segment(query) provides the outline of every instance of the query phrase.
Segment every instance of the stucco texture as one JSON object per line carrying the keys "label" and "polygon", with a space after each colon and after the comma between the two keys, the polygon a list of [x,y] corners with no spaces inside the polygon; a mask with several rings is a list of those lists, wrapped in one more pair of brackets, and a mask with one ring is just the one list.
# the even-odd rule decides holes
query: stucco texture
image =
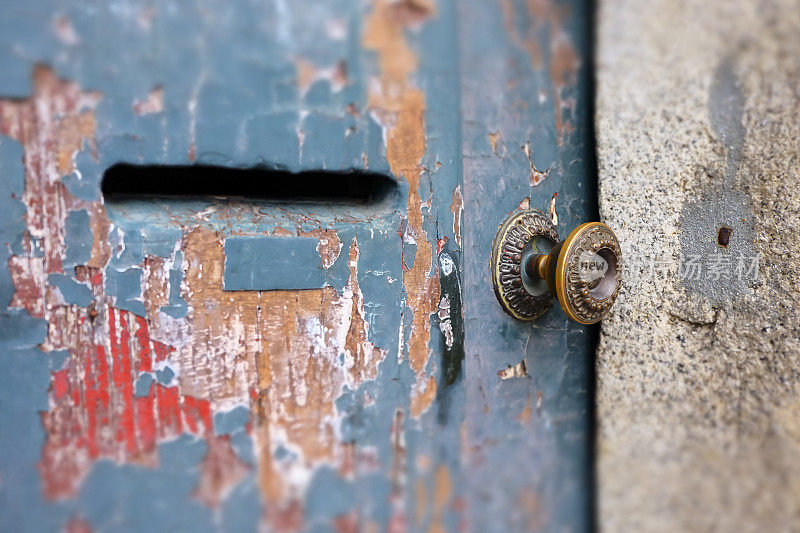
{"label": "stucco texture", "polygon": [[[800,529],[800,288],[796,262],[800,254],[800,54],[800,2],[629,0],[604,0],[599,7],[596,108],[601,218],[617,232],[626,262],[625,284],[612,314],[604,321],[597,358],[598,474],[598,523],[604,531],[783,531]],[[758,256],[758,279],[740,273],[741,257]],[[687,261],[691,255],[700,255],[706,271],[686,274]],[[719,246],[717,231],[722,225],[734,229],[728,247]]]}

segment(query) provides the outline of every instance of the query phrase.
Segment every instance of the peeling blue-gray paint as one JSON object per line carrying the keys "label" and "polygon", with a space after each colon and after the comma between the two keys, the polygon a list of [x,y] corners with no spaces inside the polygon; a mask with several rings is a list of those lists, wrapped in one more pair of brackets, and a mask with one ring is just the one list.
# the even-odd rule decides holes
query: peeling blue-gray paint
{"label": "peeling blue-gray paint", "polygon": [[94,299],[91,291],[87,285],[77,282],[73,277],[62,274],[50,274],[48,277],[48,283],[52,286],[56,287],[60,292],[67,304],[72,304],[84,307],[88,306]]}
{"label": "peeling blue-gray paint", "polygon": [[306,513],[309,520],[330,519],[344,514],[354,507],[355,497],[352,484],[338,475],[336,471],[327,466],[318,469],[310,486],[309,491],[306,495]]}
{"label": "peeling blue-gray paint", "polygon": [[95,201],[100,195],[100,179],[101,171],[100,166],[91,153],[90,147],[84,142],[82,151],[78,152],[74,158],[75,171],[67,176],[62,177],[61,181],[66,187],[68,191],[79,199],[87,201]]}
{"label": "peeling blue-gray paint", "polygon": [[169,271],[169,305],[159,308],[164,312],[174,318],[184,318],[188,313],[188,304],[181,294],[181,283],[183,275],[183,271],[180,267],[181,261],[179,257],[175,262],[178,268],[174,268]]}
{"label": "peeling blue-gray paint", "polygon": [[144,372],[137,379],[134,386],[134,395],[137,397],[146,397],[150,394],[152,385],[156,382],[152,374],[148,372]]}
{"label": "peeling blue-gray paint", "polygon": [[232,434],[244,428],[250,418],[250,410],[246,407],[242,406],[238,406],[226,412],[218,412],[214,414],[213,422],[214,426],[214,433],[217,435],[227,435]]}
{"label": "peeling blue-gray paint", "polygon": [[116,300],[115,304],[117,308],[127,310],[139,316],[144,316],[145,312],[144,304],[141,298],[142,287],[141,282],[142,270],[138,268],[131,268],[121,271],[111,268],[106,269],[105,286],[106,292],[116,296]]}
{"label": "peeling blue-gray paint", "polygon": [[88,264],[91,257],[91,249],[93,241],[93,237],[90,225],[90,217],[86,210],[81,209],[76,211],[71,211],[66,219],[65,228],[65,244],[66,248],[63,264],[65,268]]}
{"label": "peeling blue-gray paint", "polygon": [[243,429],[233,432],[230,436],[230,442],[238,458],[250,466],[255,467],[256,465],[256,460],[253,440]]}
{"label": "peeling blue-gray paint", "polygon": [[28,347],[37,346],[45,341],[47,333],[47,323],[45,320],[32,317],[24,310],[15,309],[7,311],[1,315],[0,326],[0,348],[12,348],[23,349]]}
{"label": "peeling blue-gray paint", "polygon": [[175,372],[169,366],[165,366],[155,371],[156,379],[161,385],[167,386],[171,385],[175,376]]}
{"label": "peeling blue-gray paint", "polygon": [[62,370],[69,359],[70,355],[68,351],[59,350],[57,351],[52,351],[47,354],[49,359],[50,368],[51,372]]}
{"label": "peeling blue-gray paint", "polygon": [[[4,264],[9,255],[21,252],[20,244],[25,230],[24,219],[26,209],[21,199],[24,192],[25,182],[25,172],[23,162],[23,147],[19,142],[6,136],[0,135],[0,189],[0,214],[3,222],[0,226],[0,244],[7,248],[7,253],[2,255]],[[11,293],[7,294],[5,289],[10,286],[10,282],[3,284],[3,290],[0,295],[4,304],[11,299]],[[7,276],[7,269],[0,269]]]}
{"label": "peeling blue-gray paint", "polygon": [[225,255],[224,288],[229,291],[242,290],[266,290],[322,288],[325,284],[325,273],[317,247],[321,244],[318,239],[305,237],[228,237],[225,241]]}
{"label": "peeling blue-gray paint", "polygon": [[261,493],[255,473],[251,473],[242,481],[235,486],[223,504],[220,523],[224,524],[223,529],[226,531],[246,533],[254,530],[254,525],[258,524],[263,512],[261,501]]}
{"label": "peeling blue-gray paint", "polygon": [[155,469],[146,469],[133,465],[119,465],[107,460],[98,461],[83,485],[80,497],[82,514],[95,530],[110,531],[151,531],[155,528],[176,531],[215,531],[211,510],[192,496],[199,482],[199,465],[208,449],[205,441],[183,434],[179,439],[159,445],[159,467]]}
{"label": "peeling blue-gray paint", "polygon": [[[50,373],[48,357],[36,349],[0,349],[0,364],[4,370],[0,374],[0,427],[4,428],[0,433],[0,471],[3,481],[0,485],[0,514],[3,518],[3,523],[21,532],[59,531],[68,516],[68,505],[43,501],[41,483],[36,468],[44,441],[44,430],[40,421],[40,412],[48,409],[47,391],[50,383]],[[1,334],[0,338],[9,338]],[[4,325],[6,320],[0,321]]]}
{"label": "peeling blue-gray paint", "polygon": [[[467,437],[469,443],[482,443],[479,464],[472,464],[466,482],[467,521],[474,530],[527,529],[530,512],[508,495],[528,493],[546,512],[539,526],[542,530],[586,531],[592,528],[591,407],[592,353],[597,329],[569,322],[557,305],[534,324],[512,320],[494,301],[489,266],[490,245],[500,222],[528,196],[532,208],[546,210],[552,195],[557,192],[558,233],[564,236],[582,221],[596,220],[596,180],[591,128],[590,59],[589,30],[591,7],[586,1],[554,2],[551,20],[536,20],[523,1],[512,1],[508,18],[495,5],[469,0],[458,3],[461,52],[460,63],[464,176],[464,256],[463,279]],[[550,75],[553,45],[571,43],[580,62],[573,85],[558,87]],[[557,96],[574,99],[574,112],[566,114],[575,131],[565,133],[561,147],[555,125],[555,104]],[[525,346],[525,362],[531,376],[541,370],[543,377],[523,380],[499,380],[497,371],[519,363]],[[545,180],[531,185],[531,162],[540,172],[552,167]],[[542,50],[541,66],[537,67],[531,49]],[[498,134],[497,150],[493,152],[489,135]],[[530,404],[531,414],[527,423],[519,419]],[[542,410],[537,409],[537,395],[542,390]],[[518,102],[525,105],[504,106],[497,102]],[[530,146],[530,159],[522,148]]]}
{"label": "peeling blue-gray paint", "polygon": [[273,456],[276,460],[280,461],[287,458],[295,458],[296,454],[293,453],[283,446],[279,445],[274,451]]}

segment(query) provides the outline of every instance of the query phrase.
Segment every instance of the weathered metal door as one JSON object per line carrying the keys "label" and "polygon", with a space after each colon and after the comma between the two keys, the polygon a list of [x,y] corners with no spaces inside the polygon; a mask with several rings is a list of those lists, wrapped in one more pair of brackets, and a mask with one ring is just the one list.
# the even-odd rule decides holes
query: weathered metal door
{"label": "weathered metal door", "polygon": [[297,2],[36,2],[0,5],[0,216],[8,267],[0,269],[2,371],[0,384],[0,517],[13,530],[369,530],[586,530],[592,523],[590,450],[593,328],[569,323],[557,308],[531,326],[504,315],[493,296],[488,263],[491,240],[506,213],[521,206],[555,210],[560,232],[596,215],[588,52],[590,12],[585,2],[441,0]]}

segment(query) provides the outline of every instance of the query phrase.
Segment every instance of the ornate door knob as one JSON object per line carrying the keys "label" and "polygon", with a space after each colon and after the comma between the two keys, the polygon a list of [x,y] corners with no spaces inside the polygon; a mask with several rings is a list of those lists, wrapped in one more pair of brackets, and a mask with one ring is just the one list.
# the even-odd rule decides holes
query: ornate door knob
{"label": "ornate door knob", "polygon": [[491,262],[494,290],[501,307],[510,315],[521,320],[535,320],[545,313],[556,298],[569,318],[584,324],[596,323],[606,315],[615,301],[621,286],[621,250],[615,234],[608,226],[599,222],[584,223],[573,230],[565,240],[559,241],[557,230],[548,217],[538,210],[521,210],[511,213],[499,228],[492,246]]}

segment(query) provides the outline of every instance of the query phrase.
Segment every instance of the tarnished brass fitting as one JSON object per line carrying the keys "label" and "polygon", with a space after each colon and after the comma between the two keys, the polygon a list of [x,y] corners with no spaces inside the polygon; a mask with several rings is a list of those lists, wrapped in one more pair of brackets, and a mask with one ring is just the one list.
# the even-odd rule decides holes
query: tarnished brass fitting
{"label": "tarnished brass fitting", "polygon": [[598,222],[585,223],[574,229],[564,241],[559,241],[557,230],[548,217],[538,210],[520,210],[512,213],[501,225],[493,242],[491,260],[494,290],[501,307],[510,315],[521,320],[536,320],[551,307],[554,298],[558,300],[566,315],[573,320],[585,324],[597,323],[608,313],[619,292],[621,284],[621,250],[614,232],[605,224]]}

